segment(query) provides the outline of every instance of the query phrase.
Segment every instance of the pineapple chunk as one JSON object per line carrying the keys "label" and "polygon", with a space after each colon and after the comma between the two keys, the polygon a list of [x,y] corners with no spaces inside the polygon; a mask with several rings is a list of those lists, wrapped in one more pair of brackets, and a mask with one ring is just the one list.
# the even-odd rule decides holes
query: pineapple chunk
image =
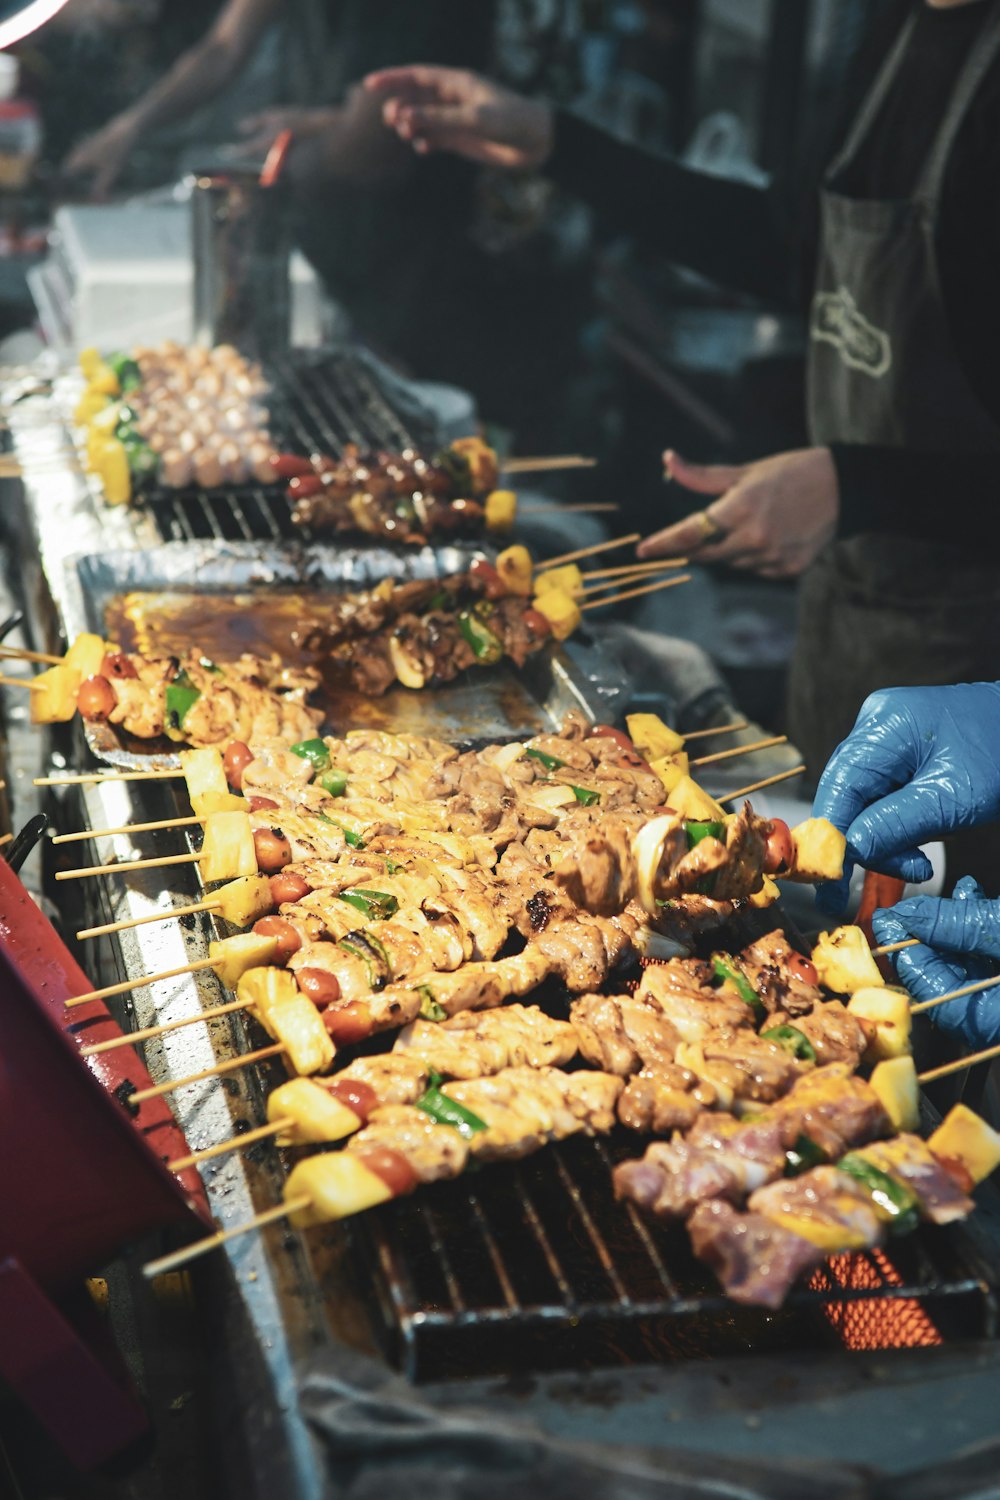
{"label": "pineapple chunk", "polygon": [[1000,1164],[1000,1135],[981,1118],[965,1105],[961,1103],[953,1107],[942,1123],[929,1138],[928,1145],[935,1155],[946,1162],[950,1159],[961,1164],[976,1184],[986,1179]]}
{"label": "pineapple chunk", "polygon": [[34,724],[66,722],[73,718],[77,709],[77,694],[81,679],[78,671],[72,667],[61,664],[49,668],[31,679],[32,688],[29,694],[30,721]]}
{"label": "pineapple chunk", "polygon": [[267,1028],[273,1037],[285,1046],[289,1068],[301,1075],[327,1071],[334,1061],[335,1049],[331,1038],[315,1006],[304,996],[297,992],[295,998],[272,1006],[269,1015]]}
{"label": "pineapple chunk", "polygon": [[560,641],[567,639],[579,625],[581,620],[581,612],[573,597],[559,589],[550,589],[535,597],[534,606],[549,622],[553,636]]}
{"label": "pineapple chunk", "polygon": [[583,591],[584,579],[581,570],[574,564],[568,564],[537,573],[534,582],[534,590],[536,597],[550,591],[560,591],[575,597]]}
{"label": "pineapple chunk", "polygon": [[485,523],[487,530],[504,532],[512,529],[515,520],[517,507],[517,497],[515,491],[505,490],[493,490],[486,497],[484,509],[485,515]]}
{"label": "pineapple chunk", "polygon": [[686,759],[682,752],[679,756],[664,756],[650,762],[650,767],[662,782],[666,793],[670,794],[688,774]]}
{"label": "pineapple chunk", "polygon": [[860,1023],[868,1041],[867,1056],[875,1060],[898,1058],[909,1052],[911,1027],[910,998],[906,991],[896,990],[883,985],[879,988],[863,988],[856,991],[848,1002],[848,1010]]}
{"label": "pineapple chunk", "polygon": [[269,1016],[276,1007],[292,1002],[300,993],[293,974],[289,970],[267,967],[248,970],[239,981],[237,989],[237,998],[253,1007],[262,1024],[269,1029]]}
{"label": "pineapple chunk", "polygon": [[878,1097],[893,1126],[899,1131],[916,1132],[919,1127],[919,1089],[914,1061],[911,1055],[895,1057],[879,1062],[873,1071],[870,1080],[871,1087]]}
{"label": "pineapple chunk", "polygon": [[267,1097],[267,1119],[273,1123],[282,1119],[291,1119],[295,1122],[276,1138],[279,1145],[317,1144],[339,1140],[357,1131],[364,1124],[361,1118],[326,1089],[308,1078],[298,1077],[279,1087]]}
{"label": "pineapple chunk", "polygon": [[190,800],[193,812],[200,820],[205,821],[214,813],[225,812],[246,812],[247,808],[246,800],[238,794],[226,792],[222,793],[209,791],[191,796]]}
{"label": "pineapple chunk", "polygon": [[81,633],[73,642],[65,654],[63,665],[77,671],[81,681],[98,674],[108,649],[107,643],[98,635],[91,633]]}
{"label": "pineapple chunk", "polygon": [[526,547],[518,544],[503,550],[497,557],[495,565],[498,573],[510,593],[529,598],[532,592],[533,574],[533,565],[530,553]]}
{"label": "pineapple chunk", "polygon": [[206,821],[199,868],[204,882],[220,881],[258,873],[257,857],[249,817],[245,810],[211,813]]}
{"label": "pineapple chunk", "polygon": [[824,1222],[808,1216],[785,1213],[776,1213],[770,1216],[774,1222],[824,1251],[833,1254],[867,1248],[870,1243],[862,1227],[851,1227],[845,1222]]}
{"label": "pineapple chunk", "polygon": [[209,946],[209,957],[221,982],[229,989],[235,990],[243,974],[252,968],[272,963],[277,955],[278,939],[263,936],[251,932],[238,935],[224,940],[212,941]]}
{"label": "pineapple chunk", "polygon": [[821,934],[811,956],[821,983],[836,993],[852,994],[861,989],[884,986],[884,981],[861,929],[856,926],[842,926],[829,933]]}
{"label": "pineapple chunk", "polygon": [[749,896],[750,904],[756,908],[766,908],[775,902],[780,897],[780,890],[775,881],[769,875],[764,875],[762,888]]}
{"label": "pineapple chunk", "polygon": [[412,689],[420,689],[424,687],[426,678],[418,659],[408,651],[402,642],[393,635],[389,641],[390,659],[398,680],[403,686]]}
{"label": "pineapple chunk", "polygon": [[289,1221],[293,1227],[301,1229],[351,1216],[392,1198],[391,1189],[356,1156],[342,1152],[315,1155],[297,1163],[290,1174],[283,1193],[286,1202],[301,1197],[309,1198],[309,1204],[290,1215]]}
{"label": "pineapple chunk", "polygon": [[625,716],[628,732],[640,754],[648,761],[665,756],[671,756],[684,749],[684,737],[665,724],[658,715],[649,713],[637,713]]}
{"label": "pineapple chunk", "polygon": [[211,898],[219,903],[218,909],[221,917],[235,927],[249,927],[260,918],[273,910],[274,903],[271,893],[269,878],[261,874],[238,878],[219,888]]}
{"label": "pineapple chunk", "polygon": [[700,821],[728,821],[729,815],[722,806],[712,799],[690,776],[684,775],[677,783],[669,795],[669,806],[686,819]]}
{"label": "pineapple chunk", "polygon": [[180,766],[186,782],[187,790],[193,806],[195,798],[210,793],[228,796],[229,788],[224,769],[222,755],[218,749],[208,747],[183,750],[179,754]]}
{"label": "pineapple chunk", "polygon": [[782,877],[796,881],[816,883],[821,881],[836,880],[842,876],[846,844],[845,836],[824,818],[811,818],[790,830],[793,848],[790,870]]}

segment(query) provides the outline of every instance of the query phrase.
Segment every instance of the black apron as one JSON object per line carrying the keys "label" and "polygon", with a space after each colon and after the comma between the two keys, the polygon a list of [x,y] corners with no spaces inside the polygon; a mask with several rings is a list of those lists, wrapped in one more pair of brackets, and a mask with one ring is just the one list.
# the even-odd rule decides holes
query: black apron
{"label": "black apron", "polygon": [[[967,108],[1000,50],[1000,2],[992,0],[983,28],[961,70],[912,198],[904,200],[855,199],[837,191],[838,183],[873,124],[903,60],[916,15],[903,28],[824,183],[819,263],[811,314],[808,383],[810,436],[813,444],[866,444],[929,451],[997,452],[1000,484],[1000,427],[984,408],[964,375],[954,350],[939,282],[936,242],[941,194],[948,158]],[[838,742],[849,732],[866,695],[877,688],[1000,678],[1000,565],[991,560],[990,528],[969,517],[965,496],[942,494],[942,511],[956,510],[959,525],[974,526],[981,548],[870,533],[832,543],[801,578],[798,633],[789,684],[789,731],[816,778]]]}

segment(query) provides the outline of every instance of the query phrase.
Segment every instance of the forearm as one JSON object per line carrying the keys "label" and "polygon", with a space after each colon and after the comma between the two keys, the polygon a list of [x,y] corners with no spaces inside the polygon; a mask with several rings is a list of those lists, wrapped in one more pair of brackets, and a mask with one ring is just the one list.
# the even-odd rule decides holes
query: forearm
{"label": "forearm", "polygon": [[[995,454],[930,452],[860,445],[832,444],[831,451],[837,473],[840,501],[837,535],[844,538],[867,532],[905,536],[928,540],[955,539],[943,508],[943,497],[950,493],[989,494],[995,486]],[[966,539],[971,547],[980,547],[986,538],[974,529]]]}
{"label": "forearm", "polygon": [[803,294],[798,273],[802,257],[779,191],[688,169],[676,160],[625,142],[568,112],[556,110],[554,148],[545,170],[563,187],[586,200],[613,229],[633,234],[662,251],[670,260],[726,286],[776,304],[801,303]]}

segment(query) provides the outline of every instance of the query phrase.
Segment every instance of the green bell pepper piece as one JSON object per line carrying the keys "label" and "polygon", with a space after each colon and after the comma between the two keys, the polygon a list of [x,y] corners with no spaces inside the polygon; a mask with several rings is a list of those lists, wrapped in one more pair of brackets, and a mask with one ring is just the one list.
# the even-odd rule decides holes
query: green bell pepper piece
{"label": "green bell pepper piece", "polygon": [[324,741],[317,737],[290,745],[291,752],[302,758],[310,761],[316,771],[322,771],[328,769],[331,763],[329,751]]}
{"label": "green bell pepper piece", "polygon": [[585,806],[591,806],[600,802],[600,794],[596,791],[570,784],[570,788],[574,795],[577,802]]}
{"label": "green bell pepper piece", "polygon": [[432,1083],[425,1092],[416,1102],[416,1106],[437,1123],[455,1128],[466,1140],[488,1128],[484,1121],[460,1104],[442,1092],[438,1086],[437,1075],[431,1073]]}
{"label": "green bell pepper piece", "polygon": [[182,729],[184,717],[201,696],[200,690],[195,687],[187,673],[182,670],[166,688],[165,697],[166,720],[168,728],[178,732]]}
{"label": "green bell pepper piece", "polygon": [[758,1019],[762,1019],[766,1014],[766,1008],[750,982],[739,968],[734,958],[727,954],[717,953],[712,955],[711,962],[716,976],[733,987],[745,1003],[749,1005]]}
{"label": "green bell pepper piece", "polygon": [[800,1134],[792,1147],[786,1151],[786,1161],[785,1176],[794,1176],[821,1164],[826,1160],[825,1153],[806,1135]]}
{"label": "green bell pepper piece", "polygon": [[349,847],[362,850],[366,848],[365,842],[357,833],[331,818],[321,811],[314,810],[313,815],[331,826],[339,828],[342,832]]}
{"label": "green bell pepper piece", "polygon": [[916,1229],[919,1219],[919,1202],[914,1193],[904,1184],[893,1178],[857,1153],[849,1153],[836,1162],[836,1168],[864,1186],[869,1193],[879,1218],[888,1223],[892,1234],[901,1235]]}
{"label": "green bell pepper piece", "polygon": [[812,1063],[817,1063],[817,1054],[807,1035],[794,1025],[782,1024],[762,1032],[762,1038],[774,1041],[798,1059]]}
{"label": "green bell pepper piece", "polygon": [[420,1016],[424,1019],[436,1022],[441,1022],[447,1019],[447,1011],[436,1000],[430,987],[425,984],[417,986],[417,992],[421,997]]}
{"label": "green bell pepper piece", "polygon": [[538,761],[546,770],[550,771],[561,768],[565,766],[565,762],[559,758],[537,749],[529,747],[525,752],[526,756]]}
{"label": "green bell pepper piece", "polygon": [[142,376],[137,362],[129,355],[122,353],[116,353],[108,356],[106,362],[113,371],[118,379],[120,387],[123,393],[136,388],[142,384]]}
{"label": "green bell pepper piece", "polygon": [[484,665],[489,665],[498,662],[504,654],[501,641],[487,625],[475,614],[467,610],[462,610],[458,617],[460,633],[471,648],[477,661]]}
{"label": "green bell pepper piece", "polygon": [[693,848],[704,839],[709,837],[724,840],[725,832],[725,825],[718,821],[707,821],[685,820],[685,829],[689,849]]}
{"label": "green bell pepper piece", "polygon": [[369,984],[372,990],[382,989],[392,976],[391,964],[386,950],[376,937],[362,930],[355,930],[338,941],[337,946],[352,956],[359,958],[365,963]]}
{"label": "green bell pepper piece", "polygon": [[347,774],[338,768],[333,767],[323,772],[317,778],[318,785],[334,797],[342,796],[346,791],[348,783]]}
{"label": "green bell pepper piece", "polygon": [[356,888],[352,890],[342,891],[339,895],[339,899],[353,906],[371,920],[386,920],[398,911],[399,903],[395,895],[366,889]]}

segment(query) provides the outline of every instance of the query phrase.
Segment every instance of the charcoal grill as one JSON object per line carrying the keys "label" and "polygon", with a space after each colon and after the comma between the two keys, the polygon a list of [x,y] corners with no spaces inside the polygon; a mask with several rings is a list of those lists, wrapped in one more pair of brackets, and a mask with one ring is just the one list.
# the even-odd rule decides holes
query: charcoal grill
{"label": "charcoal grill", "polygon": [[[377,365],[347,349],[318,355],[296,354],[268,369],[272,384],[270,429],[278,447],[304,453],[320,452],[338,456],[347,442],[356,444],[364,451],[435,447],[440,439],[432,413],[410,400],[403,412],[398,394],[392,401]],[[306,543],[323,539],[311,529],[294,524],[283,483],[275,486],[245,485],[205,492],[194,485],[180,490],[150,489],[146,502],[164,540],[252,540],[296,538]]]}
{"label": "charcoal grill", "polygon": [[[297,1236],[279,1226],[228,1247],[228,1271],[220,1256],[200,1266],[198,1275],[215,1288],[226,1277],[231,1287],[218,1336],[231,1342],[226,1362],[235,1380],[245,1373],[241,1350],[254,1349],[255,1380],[262,1362],[275,1415],[264,1433],[247,1412],[242,1437],[263,1475],[295,1475],[295,1494],[319,1494],[315,1452],[294,1398],[299,1369],[345,1338],[370,1347],[372,1328],[385,1351],[411,1379],[603,1365],[629,1359],[670,1365],[705,1357],[802,1349],[920,1349],[959,1339],[996,1337],[997,1247],[972,1225],[922,1232],[883,1251],[839,1258],[822,1267],[777,1316],[734,1308],[691,1254],[683,1235],[646,1222],[633,1207],[613,1202],[609,1167],[636,1146],[624,1132],[605,1141],[570,1140],[520,1164],[496,1165],[372,1212],[354,1222]],[[349,439],[370,446],[429,441],[410,414],[400,415],[368,364],[341,355],[295,364],[284,375],[290,436],[299,446],[338,449]],[[143,546],[156,540],[285,535],[287,504],[279,489],[153,496],[143,511],[111,518],[115,546]],[[81,479],[60,478],[68,502],[57,517],[45,510],[49,467],[31,471],[34,446],[46,427],[36,408],[21,435],[28,514],[56,606],[63,602],[71,555],[98,550],[109,517],[97,510]],[[159,970],[205,954],[212,926],[206,916],[139,928],[105,951],[101,980]],[[229,1225],[274,1202],[282,1186],[281,1158],[269,1144],[211,1165],[206,1175],[210,1200]],[[282,1075],[256,1071],[215,1083],[182,1112],[182,1123],[195,1149],[260,1120],[264,1090]],[[87,788],[68,823],[96,827],[169,815],[179,796],[163,784],[128,788]],[[202,1037],[198,1026],[149,1051],[150,1070],[161,1077],[180,1076],[252,1044],[241,1021],[224,1022]],[[163,900],[154,873],[88,889],[97,908],[78,913],[86,921],[147,913]],[[214,1001],[215,981],[204,976],[171,988],[170,1015]],[[157,1019],[159,999],[140,989],[124,1007],[134,1025]],[[172,883],[173,903],[187,902],[199,893],[186,869]],[[180,834],[157,835],[152,848],[165,855],[188,847]],[[372,1322],[360,1332],[353,1296],[368,1298]],[[59,409],[49,413],[50,445]]]}

